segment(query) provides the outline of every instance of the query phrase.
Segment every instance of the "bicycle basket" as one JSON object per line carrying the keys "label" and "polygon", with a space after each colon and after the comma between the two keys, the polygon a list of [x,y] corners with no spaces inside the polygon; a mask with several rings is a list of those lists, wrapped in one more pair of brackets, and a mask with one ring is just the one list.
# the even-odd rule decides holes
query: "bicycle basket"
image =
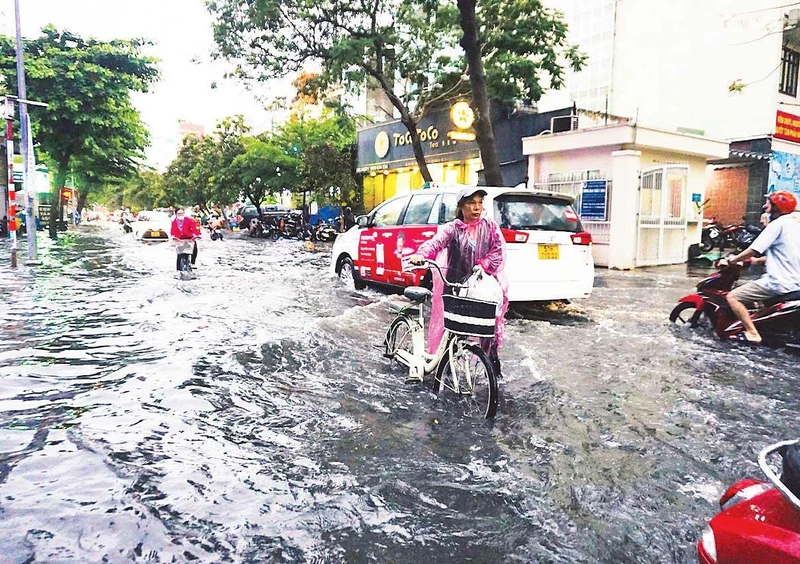
{"label": "bicycle basket", "polygon": [[192,254],[194,245],[194,241],[190,240],[176,240],[175,245],[177,254]]}
{"label": "bicycle basket", "polygon": [[444,308],[444,325],[447,330],[457,334],[481,337],[493,337],[495,329],[495,319],[497,303],[446,294],[442,296]]}

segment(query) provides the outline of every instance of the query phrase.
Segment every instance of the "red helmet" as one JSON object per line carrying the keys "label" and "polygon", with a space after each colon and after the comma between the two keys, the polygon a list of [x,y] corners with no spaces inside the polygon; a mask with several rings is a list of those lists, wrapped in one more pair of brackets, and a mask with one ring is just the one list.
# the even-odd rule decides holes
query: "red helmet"
{"label": "red helmet", "polygon": [[797,198],[791,192],[785,191],[779,191],[774,193],[770,194],[769,199],[772,203],[782,214],[786,214],[794,212],[797,207]]}

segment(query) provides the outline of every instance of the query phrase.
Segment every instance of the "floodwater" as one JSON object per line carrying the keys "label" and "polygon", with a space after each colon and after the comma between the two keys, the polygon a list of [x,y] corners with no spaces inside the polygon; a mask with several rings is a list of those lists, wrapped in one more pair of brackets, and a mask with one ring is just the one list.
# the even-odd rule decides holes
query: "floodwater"
{"label": "floodwater", "polygon": [[705,274],[679,266],[627,273],[598,270],[594,297],[576,304],[518,308],[509,315],[499,415],[493,423],[465,419],[421,384],[405,384],[403,374],[386,362],[377,347],[391,318],[383,292],[348,290],[327,273],[328,251],[310,252],[300,242],[228,238],[202,241],[196,280],[178,280],[170,244],[141,244],[112,227],[87,226],[65,234],[56,244],[40,237],[42,266],[10,270],[7,243],[0,251],[0,562],[96,562],[653,563],[694,563],[696,541],[725,488],[740,477],[759,477],[755,455],[766,444],[796,435],[800,374],[796,356],[718,342],[710,333],[671,328],[667,318],[673,304]]}

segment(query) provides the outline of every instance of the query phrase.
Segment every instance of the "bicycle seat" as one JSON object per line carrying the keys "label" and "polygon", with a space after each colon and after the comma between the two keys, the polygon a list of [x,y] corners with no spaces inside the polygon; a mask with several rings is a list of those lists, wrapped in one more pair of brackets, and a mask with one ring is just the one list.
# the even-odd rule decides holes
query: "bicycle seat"
{"label": "bicycle seat", "polygon": [[419,287],[407,287],[404,291],[404,296],[413,302],[417,303],[421,303],[428,299],[432,295],[431,291],[425,288]]}

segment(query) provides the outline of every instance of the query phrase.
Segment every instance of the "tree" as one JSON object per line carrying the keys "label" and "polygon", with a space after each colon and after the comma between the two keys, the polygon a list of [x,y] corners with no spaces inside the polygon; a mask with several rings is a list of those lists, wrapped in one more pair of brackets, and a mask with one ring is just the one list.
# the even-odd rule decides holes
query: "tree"
{"label": "tree", "polygon": [[236,157],[245,152],[244,136],[249,130],[241,115],[223,119],[217,126],[213,135],[203,137],[187,136],[183,141],[177,156],[168,167],[164,175],[164,188],[167,199],[174,205],[192,204],[197,205],[205,211],[209,211],[213,204],[228,203],[237,199],[245,187],[238,176],[226,173]]}
{"label": "tree", "polygon": [[[237,75],[246,80],[276,78],[303,71],[307,63],[322,62],[323,72],[317,84],[322,87],[343,84],[353,89],[362,89],[368,80],[384,92],[409,132],[415,156],[424,180],[432,180],[423,152],[417,125],[426,111],[459,91],[463,62],[442,54],[451,52],[457,44],[457,12],[455,8],[429,1],[390,0],[356,3],[346,0],[267,0],[260,2],[241,0],[211,0],[206,3],[215,19],[214,34],[222,57],[237,61]],[[408,86],[399,92],[394,91],[398,79]]]}
{"label": "tree", "polygon": [[[59,193],[74,157],[85,163],[112,162],[119,174],[131,174],[143,158],[143,151],[148,142],[148,133],[130,99],[131,92],[146,92],[158,75],[155,60],[141,54],[146,42],[142,40],[115,40],[107,42],[82,38],[67,31],[59,32],[52,25],[42,29],[42,37],[25,42],[27,96],[48,103],[47,109],[31,108],[31,121],[35,137],[55,173],[55,185],[53,189],[53,203],[60,202]],[[5,74],[8,89],[13,90],[16,83],[15,46],[13,38],[0,37],[0,70]],[[56,213],[51,213],[50,236],[56,237]]]}
{"label": "tree", "polygon": [[225,172],[224,176],[238,179],[242,186],[242,194],[256,207],[259,217],[263,219],[261,204],[266,200],[267,196],[280,194],[286,187],[296,183],[297,162],[296,158],[287,154],[283,146],[276,143],[271,135],[264,138],[247,138],[243,140],[245,151],[236,157]]}
{"label": "tree", "polygon": [[586,60],[575,45],[568,45],[566,39],[567,27],[559,13],[545,8],[539,0],[520,0],[513,2],[498,0],[481,1],[479,8],[477,0],[457,0],[463,37],[460,42],[467,60],[476,118],[474,126],[484,168],[487,184],[501,186],[503,181],[491,123],[490,97],[506,104],[519,100],[538,101],[544,92],[543,79],[555,90],[563,85],[563,70],[559,61],[561,57],[573,70],[579,70]]}
{"label": "tree", "polygon": [[202,138],[190,135],[184,138],[177,156],[169,165],[163,176],[165,196],[170,205],[179,206],[188,204],[199,205],[205,210],[213,200],[210,180],[214,173],[213,167],[214,153],[216,149],[212,138],[208,136]]}

